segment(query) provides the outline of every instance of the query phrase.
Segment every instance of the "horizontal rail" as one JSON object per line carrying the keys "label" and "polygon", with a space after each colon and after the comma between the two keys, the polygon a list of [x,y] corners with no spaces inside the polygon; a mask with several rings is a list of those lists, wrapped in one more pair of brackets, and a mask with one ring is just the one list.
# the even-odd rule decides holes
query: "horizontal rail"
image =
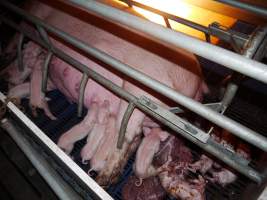
{"label": "horizontal rail", "polygon": [[[26,36],[43,47],[50,50],[58,57],[74,67],[80,71],[87,74],[89,78],[94,80],[119,96],[125,99],[129,102],[133,103],[142,111],[155,118],[173,130],[197,145],[212,155],[213,155],[224,162],[228,165],[254,181],[260,184],[262,180],[262,176],[256,171],[242,162],[241,158],[224,149],[221,145],[210,139],[205,143],[200,142],[199,140],[192,136],[188,134],[183,130],[174,125],[174,124],[167,121],[159,115],[154,113],[153,111],[146,106],[140,103],[139,99],[126,91],[101,75],[71,57],[60,50],[56,48],[51,49],[47,44],[40,39],[34,36],[8,19],[3,18],[2,21],[16,30],[16,31],[21,32]],[[4,97],[1,98],[1,91],[0,94],[0,100],[5,101]],[[31,123],[27,121],[28,125]]]}
{"label": "horizontal rail", "polygon": [[267,18],[267,9],[254,5],[247,3],[234,0],[214,0],[219,2],[221,3],[226,4],[227,4],[231,6],[235,6],[234,7],[249,11],[250,12],[254,13],[261,16],[265,18]]}
{"label": "horizontal rail", "polygon": [[208,28],[204,26],[191,21],[174,15],[167,13],[163,11],[161,11],[152,7],[145,5],[135,1],[130,0],[119,0],[127,4],[129,3],[131,7],[133,5],[144,9],[155,13],[168,18],[169,19],[173,20],[177,22],[185,25],[197,30],[201,31],[201,32],[209,34],[209,32]]}
{"label": "horizontal rail", "polygon": [[158,39],[170,45],[174,45],[180,48],[184,49],[210,60],[220,64],[233,70],[260,81],[267,83],[267,66],[261,63],[241,56],[241,55],[234,53],[230,51],[202,41],[182,33],[168,29],[162,26],[148,21],[111,7],[98,2],[93,0],[69,0],[65,2],[69,2],[72,4],[101,16],[107,19],[124,25],[146,34],[153,38]]}
{"label": "horizontal rail", "polygon": [[29,141],[27,141],[21,132],[9,119],[6,118],[1,121],[0,125],[12,138],[15,142],[25,154],[30,161],[44,179],[59,198],[59,199],[64,200],[74,200],[72,199],[82,200],[82,198],[69,186],[51,166],[46,159],[42,157],[39,152],[33,148]]}
{"label": "horizontal rail", "polygon": [[119,0],[121,1],[129,5],[129,6],[133,6],[133,5],[138,7],[144,9],[162,16],[164,19],[168,28],[170,28],[170,25],[168,19],[170,19],[174,21],[192,28],[201,32],[205,35],[207,42],[207,38],[209,40],[211,35],[217,37],[222,40],[227,42],[231,44],[232,40],[236,41],[240,47],[243,47],[245,43],[246,44],[248,40],[248,36],[243,34],[241,35],[240,33],[238,34],[234,32],[229,32],[229,30],[221,29],[217,25],[216,27],[213,25],[218,23],[215,23],[212,24],[207,27],[189,20],[179,17],[175,15],[171,14],[165,12],[146,5],[132,0]]}
{"label": "horizontal rail", "polygon": [[[212,122],[229,131],[233,134],[263,150],[267,152],[267,139],[261,135],[250,129],[240,124],[229,118],[217,113],[211,109],[206,107],[200,103],[193,100],[192,99],[181,94],[169,87],[156,80],[155,80],[123,63],[107,54],[85,44],[81,41],[62,31],[54,27],[47,24],[35,17],[27,14],[25,11],[5,2],[4,5],[8,8],[19,14],[32,22],[37,24],[43,27],[50,32],[61,38],[67,42],[109,65],[115,69],[138,81],[143,84],[178,103]],[[85,69],[80,68],[80,72],[84,72]],[[0,1],[0,5],[4,3]]]}

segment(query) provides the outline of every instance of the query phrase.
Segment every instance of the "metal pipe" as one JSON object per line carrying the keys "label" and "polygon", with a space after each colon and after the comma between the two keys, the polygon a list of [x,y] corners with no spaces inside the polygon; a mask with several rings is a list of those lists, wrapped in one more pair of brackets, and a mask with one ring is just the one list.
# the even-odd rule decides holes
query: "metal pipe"
{"label": "metal pipe", "polygon": [[[265,37],[267,34],[267,26],[263,28],[258,28],[255,32],[250,41],[246,44],[245,45],[243,53],[243,56],[247,58],[254,58],[255,60],[259,60],[263,58],[260,56],[256,56],[255,58],[256,53],[258,50],[260,45],[263,41]],[[237,92],[238,88],[238,84],[241,82],[242,78],[239,78],[243,75],[234,73],[234,75],[232,75],[232,82],[230,82],[227,86],[226,91],[222,100],[222,108],[221,112],[224,113],[224,112],[230,104],[232,101],[234,97]]]}
{"label": "metal pipe", "polygon": [[135,104],[132,102],[131,101],[128,105],[128,106],[124,114],[121,124],[119,132],[119,135],[117,143],[117,148],[121,149],[122,148],[125,137],[125,134],[129,120],[135,108]]}
{"label": "metal pipe", "polygon": [[[193,100],[179,93],[173,89],[163,84],[158,81],[151,78],[112,57],[107,54],[85,44],[81,41],[62,31],[43,22],[37,18],[32,16],[27,15],[24,11],[9,4],[6,5],[16,12],[18,12],[26,18],[42,26],[56,35],[61,38],[78,48],[113,67],[115,69],[138,81],[143,84],[178,103],[203,117],[227,130],[233,134],[254,145],[262,150],[267,151],[267,139],[263,136],[248,128],[238,123],[231,119],[219,114],[211,109],[204,106],[200,103]],[[243,59],[246,59],[252,62],[256,62],[245,58],[239,56]],[[0,5],[4,2],[0,1]],[[216,55],[216,51],[212,53]],[[82,72],[86,72],[81,69],[80,70]],[[267,73],[264,74],[267,75]]]}
{"label": "metal pipe", "polygon": [[49,64],[53,55],[54,54],[50,51],[49,51],[45,60],[42,72],[42,90],[45,94],[46,91],[48,78],[48,70]]}
{"label": "metal pipe", "polygon": [[[184,131],[173,124],[167,121],[163,118],[152,111],[147,107],[139,103],[138,98],[137,98],[121,88],[112,82],[86,66],[76,60],[75,60],[57,48],[53,48],[52,50],[55,55],[69,64],[73,66],[77,69],[85,73],[90,74],[90,78],[91,78],[124,99],[128,100],[128,102],[133,102],[136,106],[138,108],[144,112],[157,119],[162,123],[197,145],[209,153],[213,155],[224,162],[231,167],[235,169],[247,177],[259,183],[263,180],[260,174],[250,167],[246,166],[240,162],[238,157],[234,155],[229,156],[224,150],[224,149],[215,143],[214,141],[210,140],[206,143],[199,142],[199,140]],[[37,38],[26,31],[22,28],[20,28],[15,24],[9,20],[3,18],[3,22],[7,24],[16,30],[24,33],[28,37],[32,39],[32,40],[45,48],[50,48],[42,40]]]}
{"label": "metal pipe", "polygon": [[75,199],[80,200],[83,199],[72,189],[70,187],[59,175],[41,155],[40,157],[40,153],[35,150],[30,143],[22,134],[11,122],[11,121],[6,118],[1,121],[1,127],[8,132],[8,133],[20,148],[25,154],[30,161],[40,174],[45,180],[58,197],[63,200],[71,200]]}
{"label": "metal pipe", "polygon": [[[214,29],[213,25],[212,24],[207,27],[189,20],[170,14],[165,12],[146,5],[140,3],[135,1],[127,0],[122,0],[120,1],[127,3],[129,6],[129,2],[131,2],[131,5],[134,5],[157,14],[163,16],[163,17],[168,28],[170,28],[171,27],[169,22],[168,19],[170,19],[179,23],[187,26],[204,33],[207,42],[210,42],[210,35],[212,35],[221,39],[225,41],[230,42],[229,37],[230,33],[224,30]],[[231,34],[231,36],[241,47],[245,43],[247,38],[241,36],[237,34]]]}
{"label": "metal pipe", "polygon": [[239,72],[262,82],[267,83],[267,65],[252,60],[241,56],[228,50],[213,45],[202,41],[182,33],[168,29],[162,26],[148,21],[116,9],[93,0],[69,0],[67,1],[77,6],[94,13],[114,22],[117,22],[146,34],[153,38],[161,40],[162,42],[182,48],[196,54],[214,62],[218,63],[231,69],[235,71]]}
{"label": "metal pipe", "polygon": [[[131,0],[131,6],[133,5],[144,9],[160,15],[165,17],[163,18],[166,19],[170,19],[177,22],[185,25],[197,30],[201,31],[201,32],[209,34],[209,30],[208,28],[204,26],[188,20],[171,14],[165,12],[154,8],[140,3],[135,1],[133,1]],[[127,0],[120,0],[126,3],[130,1]]]}
{"label": "metal pipe", "polygon": [[23,44],[24,36],[22,32],[19,37],[17,48],[17,56],[18,68],[21,73],[24,69],[23,60],[23,56],[22,52]]}
{"label": "metal pipe", "polygon": [[36,25],[38,26],[36,26],[39,33],[41,37],[44,41],[45,42],[51,47],[49,48],[52,48],[52,44],[47,34],[47,33],[42,26]]}
{"label": "metal pipe", "polygon": [[234,0],[215,0],[224,4],[229,4],[227,5],[233,6],[237,8],[243,9],[256,14],[261,16],[265,18],[267,18],[267,9],[265,9],[262,7],[257,6],[250,4]]}
{"label": "metal pipe", "polygon": [[80,85],[79,93],[78,104],[78,109],[77,113],[78,117],[81,117],[82,115],[82,110],[84,102],[84,96],[85,90],[88,80],[89,76],[88,78],[88,74],[84,73],[83,74],[82,79]]}

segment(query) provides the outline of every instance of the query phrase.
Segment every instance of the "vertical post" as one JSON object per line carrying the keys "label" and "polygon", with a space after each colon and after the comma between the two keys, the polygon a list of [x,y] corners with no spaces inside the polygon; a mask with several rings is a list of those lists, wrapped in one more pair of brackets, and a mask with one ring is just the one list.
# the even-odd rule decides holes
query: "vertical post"
{"label": "vertical post", "polygon": [[42,92],[45,93],[47,88],[48,72],[48,70],[49,64],[53,55],[54,54],[50,51],[49,51],[46,57],[42,71]]}
{"label": "vertical post", "polygon": [[120,149],[121,149],[124,141],[126,129],[127,127],[127,125],[132,114],[135,108],[135,104],[133,102],[129,102],[128,106],[125,112],[122,120],[120,129],[119,134],[118,140],[117,143],[117,148]]}
{"label": "vertical post", "polygon": [[87,74],[85,73],[83,73],[82,79],[80,85],[79,94],[78,105],[78,109],[77,113],[78,117],[81,117],[82,115],[82,111],[84,100],[84,94],[87,82],[88,82],[88,78],[89,78]]}

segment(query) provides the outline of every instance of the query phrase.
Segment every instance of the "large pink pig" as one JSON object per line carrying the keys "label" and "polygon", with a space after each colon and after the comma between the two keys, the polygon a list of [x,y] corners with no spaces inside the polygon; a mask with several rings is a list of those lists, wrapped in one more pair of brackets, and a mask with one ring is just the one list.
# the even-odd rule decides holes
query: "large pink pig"
{"label": "large pink pig", "polygon": [[[71,13],[73,16],[48,7],[40,3],[36,6],[40,12],[43,10],[50,11],[44,16],[40,16],[48,23],[61,29],[88,44],[106,53],[138,70],[189,97],[200,100],[203,92],[207,90],[206,86],[202,79],[200,66],[195,56],[180,49],[170,48],[135,34],[115,24],[103,20],[97,17],[84,12],[59,3],[56,1],[51,1],[54,6]],[[126,137],[122,149],[120,150],[116,148],[116,144],[121,121],[128,104],[126,101],[121,99],[94,81],[89,79],[85,92],[84,104],[89,110],[87,115],[82,122],[71,129],[61,136],[57,145],[69,153],[72,149],[74,143],[90,134],[90,132],[102,123],[101,127],[106,127],[96,132],[101,136],[101,140],[97,138],[98,146],[94,145],[93,156],[89,153],[91,169],[99,172],[97,179],[100,185],[104,186],[114,182],[123,168],[129,156],[135,151],[139,144],[142,122],[145,116],[141,111],[135,109],[130,119],[126,132]],[[127,77],[122,75],[108,66],[75,49],[61,41],[57,40],[51,36],[51,40],[54,45],[85,65],[94,70],[129,92],[139,97],[143,94],[165,107],[175,105],[170,100],[162,96]],[[56,88],[62,92],[73,102],[77,102],[79,93],[79,87],[82,74],[77,70],[58,58],[53,57],[49,70],[49,77]],[[50,114],[44,95],[40,93],[41,85],[40,79],[36,79],[41,76],[41,70],[36,70],[31,76],[31,104],[35,107],[39,107],[45,109],[46,113]],[[99,116],[99,110],[103,110],[105,102],[108,102],[105,124],[98,120]],[[36,62],[35,69],[40,69],[42,62]],[[95,137],[89,137],[87,142],[92,143]],[[86,150],[91,151],[87,146],[82,155],[86,155]],[[51,114],[49,118],[55,118]],[[24,51],[29,50],[26,46]],[[35,8],[33,13],[37,13]],[[33,59],[42,59],[34,57]]]}

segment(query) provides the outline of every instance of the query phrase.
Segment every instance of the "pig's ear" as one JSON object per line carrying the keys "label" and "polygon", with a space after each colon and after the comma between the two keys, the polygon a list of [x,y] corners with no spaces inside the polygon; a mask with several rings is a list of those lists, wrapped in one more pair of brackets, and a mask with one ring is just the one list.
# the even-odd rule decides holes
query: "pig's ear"
{"label": "pig's ear", "polygon": [[165,141],[169,136],[169,133],[166,131],[160,131],[159,133],[159,137],[161,141]]}

